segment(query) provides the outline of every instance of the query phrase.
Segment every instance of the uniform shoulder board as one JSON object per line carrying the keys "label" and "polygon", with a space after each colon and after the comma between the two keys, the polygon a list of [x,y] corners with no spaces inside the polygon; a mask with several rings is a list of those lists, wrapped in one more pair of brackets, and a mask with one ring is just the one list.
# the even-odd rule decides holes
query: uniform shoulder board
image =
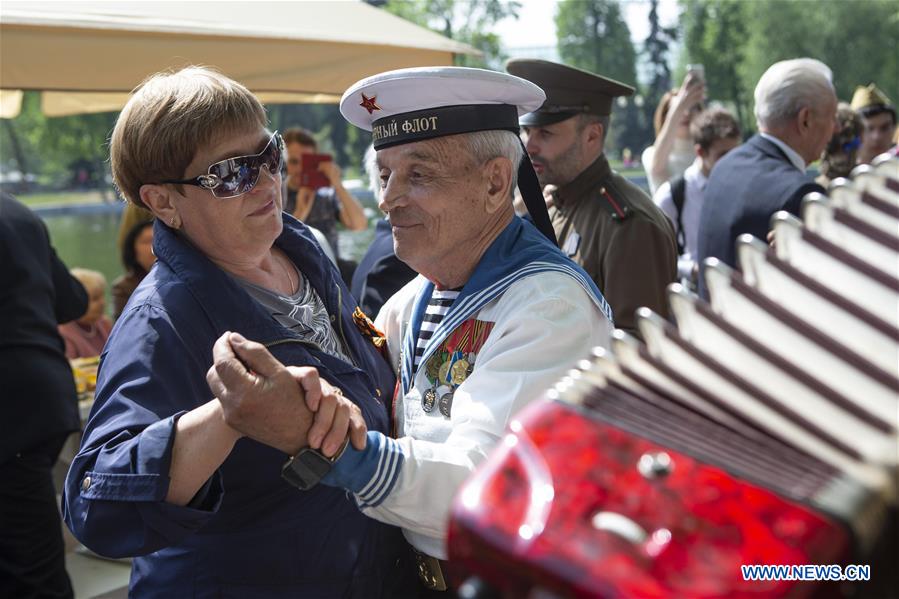
{"label": "uniform shoulder board", "polygon": [[610,214],[612,220],[618,221],[622,221],[628,218],[632,212],[631,206],[626,194],[616,186],[607,180],[602,183],[598,189],[598,194],[602,205]]}

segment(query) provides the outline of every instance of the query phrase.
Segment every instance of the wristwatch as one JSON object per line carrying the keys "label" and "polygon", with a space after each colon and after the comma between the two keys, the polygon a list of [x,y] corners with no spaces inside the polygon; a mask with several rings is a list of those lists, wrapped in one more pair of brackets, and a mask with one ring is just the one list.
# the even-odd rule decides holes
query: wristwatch
{"label": "wristwatch", "polygon": [[317,450],[307,447],[300,450],[298,454],[287,461],[282,468],[281,475],[284,480],[301,490],[308,490],[315,486],[330,470],[333,463],[341,457],[349,443],[348,438],[341,448],[333,457],[329,458]]}

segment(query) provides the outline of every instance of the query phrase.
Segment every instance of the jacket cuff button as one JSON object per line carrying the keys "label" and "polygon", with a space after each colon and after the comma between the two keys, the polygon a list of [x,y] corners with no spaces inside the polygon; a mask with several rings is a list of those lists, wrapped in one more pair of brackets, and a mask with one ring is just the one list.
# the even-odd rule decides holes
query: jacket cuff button
{"label": "jacket cuff button", "polygon": [[86,491],[90,488],[91,484],[91,478],[88,476],[83,479],[81,487],[82,491]]}

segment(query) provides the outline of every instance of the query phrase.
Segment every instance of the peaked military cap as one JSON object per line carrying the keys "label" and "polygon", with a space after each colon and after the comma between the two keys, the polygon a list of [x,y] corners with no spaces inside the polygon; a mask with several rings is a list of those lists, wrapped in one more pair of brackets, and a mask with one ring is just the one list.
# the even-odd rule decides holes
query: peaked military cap
{"label": "peaked military cap", "polygon": [[577,114],[592,114],[602,116],[610,115],[615,97],[630,96],[635,92],[634,88],[614,80],[583,70],[565,65],[537,59],[511,59],[506,65],[506,69],[509,73],[533,82],[542,88],[546,94],[546,101],[538,110],[521,118],[519,123],[523,126],[541,126],[563,121]]}
{"label": "peaked military cap", "polygon": [[866,86],[858,86],[853,95],[850,107],[858,112],[865,113],[874,110],[883,109],[895,111],[895,108],[887,96],[873,82]]}

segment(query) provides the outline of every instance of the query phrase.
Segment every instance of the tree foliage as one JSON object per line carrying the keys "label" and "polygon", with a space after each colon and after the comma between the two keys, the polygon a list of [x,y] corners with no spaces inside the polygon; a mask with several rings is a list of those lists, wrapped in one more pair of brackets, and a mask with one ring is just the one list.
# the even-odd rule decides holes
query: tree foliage
{"label": "tree foliage", "polygon": [[[455,65],[500,69],[506,56],[502,53],[500,39],[492,30],[495,23],[509,16],[515,16],[520,6],[518,2],[506,0],[369,0],[370,3],[409,21],[432,30],[454,40],[468,44],[482,52],[481,56],[456,56]],[[363,156],[370,141],[369,135],[346,123],[336,110],[332,112],[319,112],[320,120],[311,121],[309,127],[312,131],[326,132],[340,164],[350,164],[350,173],[361,173]]]}
{"label": "tree foliage", "polygon": [[832,69],[838,98],[849,101],[856,86],[874,82],[895,99],[899,92],[899,4],[893,0],[819,0],[814,3],[789,0],[757,0],[750,2],[735,0],[681,0],[682,13],[681,22],[685,46],[683,61],[704,63],[710,98],[723,101],[735,107],[744,127],[754,127],[752,95],[756,82],[770,65],[781,60],[805,56],[820,59]]}
{"label": "tree foliage", "polygon": [[630,145],[638,148],[649,145],[654,140],[653,121],[656,108],[665,92],[672,88],[670,61],[670,47],[677,39],[677,27],[663,27],[659,19],[658,8],[659,0],[650,0],[650,11],[648,17],[650,28],[649,34],[643,44],[642,52],[646,59],[648,66],[649,79],[643,89],[644,100],[641,117],[639,121],[641,128],[640,133],[644,139]]}
{"label": "tree foliage", "polygon": [[502,52],[500,39],[492,30],[496,23],[510,16],[515,17],[520,7],[520,2],[507,0],[388,0],[384,5],[385,9],[398,16],[412,22],[431,29],[451,39],[471,45],[482,53],[482,56],[459,55],[456,59],[457,66],[468,66],[497,69],[501,69],[503,60],[507,57]]}
{"label": "tree foliage", "polygon": [[654,107],[664,93],[672,87],[671,72],[669,61],[669,55],[670,45],[677,40],[677,27],[663,27],[659,21],[658,8],[659,0],[651,0],[649,16],[650,31],[643,45],[643,51],[648,62],[650,78],[646,88],[646,99],[649,105]]}
{"label": "tree foliage", "polygon": [[615,0],[561,0],[558,5],[555,19],[559,54],[563,62],[631,85],[636,85],[636,53],[630,38],[630,32],[622,14],[620,4]]}
{"label": "tree foliage", "polygon": [[0,138],[0,160],[4,165],[26,173],[40,173],[44,181],[54,181],[59,185],[74,181],[77,170],[83,170],[89,180],[81,182],[94,186],[102,185],[109,172],[108,157],[108,141],[118,113],[112,112],[61,117],[46,117],[40,110],[40,95],[36,92],[25,92],[20,114],[14,119],[5,120]]}
{"label": "tree foliage", "polygon": [[899,3],[894,0],[820,0],[810,6],[785,0],[762,0],[753,4],[750,16],[753,24],[747,46],[746,79],[753,84],[770,64],[778,60],[802,56],[808,56],[821,60],[833,70],[838,97],[849,100],[856,86],[875,82],[895,100],[899,89]]}
{"label": "tree foliage", "polygon": [[704,64],[708,98],[724,101],[732,106],[738,119],[746,127],[752,87],[746,89],[742,68],[745,62],[749,4],[740,0],[682,0],[683,11],[681,19],[685,52],[682,56],[685,62]]}
{"label": "tree foliage", "polygon": [[[630,32],[617,0],[561,0],[558,4],[555,19],[560,59],[566,64],[592,72],[637,87],[636,66],[636,51],[630,37]],[[625,105],[614,110],[606,145],[607,151],[643,147],[646,134],[646,121],[639,107],[630,98]]]}

